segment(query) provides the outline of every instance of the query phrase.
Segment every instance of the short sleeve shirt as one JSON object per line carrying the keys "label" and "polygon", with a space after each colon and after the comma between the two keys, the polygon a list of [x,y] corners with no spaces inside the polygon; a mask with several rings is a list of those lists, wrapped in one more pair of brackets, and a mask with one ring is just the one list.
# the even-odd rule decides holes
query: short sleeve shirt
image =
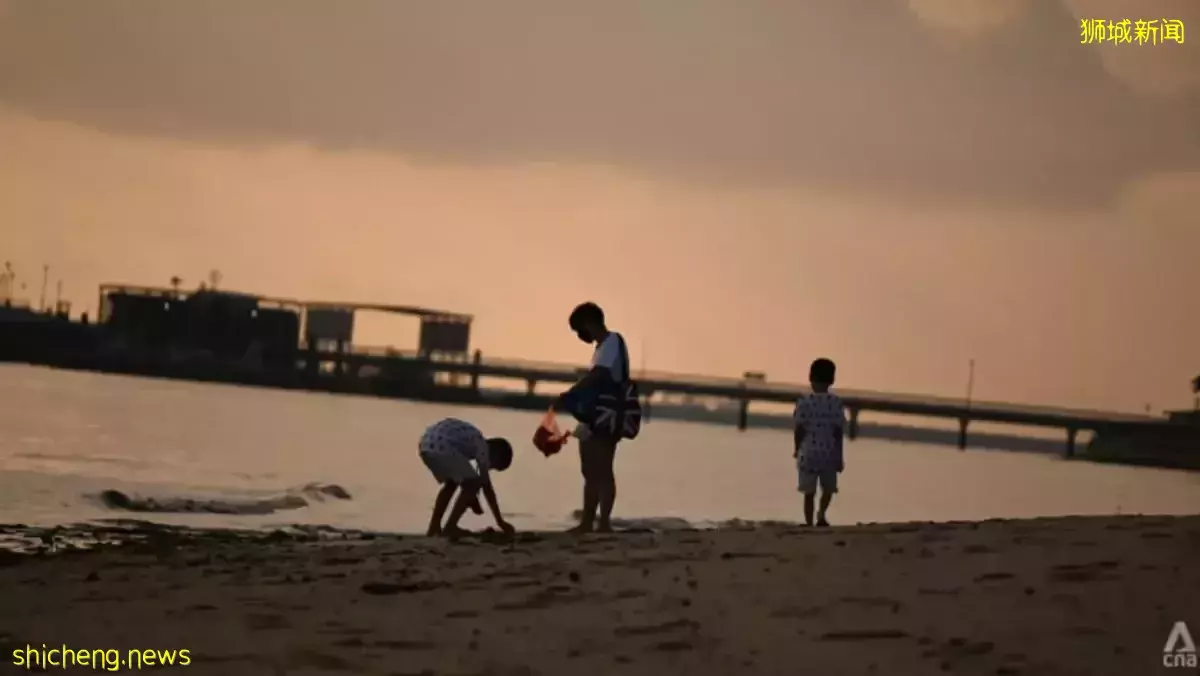
{"label": "short sleeve shirt", "polygon": [[794,425],[805,428],[805,434],[798,456],[798,465],[801,470],[809,472],[820,472],[840,469],[842,462],[842,449],[838,442],[840,429],[844,429],[846,422],[843,404],[838,396],[832,393],[815,393],[800,397],[797,401],[793,416]]}
{"label": "short sleeve shirt", "polygon": [[481,475],[487,473],[490,468],[487,440],[480,430],[470,423],[452,418],[447,418],[431,425],[422,435],[419,445],[419,453],[435,456],[458,455],[475,462]]}
{"label": "short sleeve shirt", "polygon": [[614,380],[619,383],[624,382],[628,377],[626,370],[626,365],[621,355],[621,342],[623,338],[617,332],[610,332],[595,349],[591,363],[593,367],[598,366],[609,369]]}

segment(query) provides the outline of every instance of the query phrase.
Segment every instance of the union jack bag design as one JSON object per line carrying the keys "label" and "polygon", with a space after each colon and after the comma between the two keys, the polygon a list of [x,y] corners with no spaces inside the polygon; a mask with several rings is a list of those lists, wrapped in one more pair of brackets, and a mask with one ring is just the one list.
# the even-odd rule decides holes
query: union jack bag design
{"label": "union jack bag design", "polygon": [[593,419],[589,426],[593,432],[614,439],[635,439],[640,433],[642,410],[637,383],[630,378],[629,357],[623,337],[618,336],[620,350],[625,367],[626,381],[619,383],[614,383],[612,388],[597,395],[594,406]]}

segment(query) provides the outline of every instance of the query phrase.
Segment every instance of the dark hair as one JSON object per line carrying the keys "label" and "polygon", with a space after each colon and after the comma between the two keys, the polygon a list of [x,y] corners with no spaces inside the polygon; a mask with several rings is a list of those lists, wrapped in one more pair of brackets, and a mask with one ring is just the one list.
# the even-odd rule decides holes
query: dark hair
{"label": "dark hair", "polygon": [[510,443],[505,438],[492,438],[487,440],[490,468],[496,471],[503,471],[509,468],[513,459],[513,450]]}
{"label": "dark hair", "polygon": [[831,385],[835,382],[836,366],[832,360],[825,358],[820,358],[813,361],[810,367],[809,378],[811,382]]}
{"label": "dark hair", "polygon": [[585,324],[594,323],[603,325],[605,321],[604,312],[595,302],[586,302],[577,306],[572,312],[569,318],[569,325],[573,330],[577,330]]}

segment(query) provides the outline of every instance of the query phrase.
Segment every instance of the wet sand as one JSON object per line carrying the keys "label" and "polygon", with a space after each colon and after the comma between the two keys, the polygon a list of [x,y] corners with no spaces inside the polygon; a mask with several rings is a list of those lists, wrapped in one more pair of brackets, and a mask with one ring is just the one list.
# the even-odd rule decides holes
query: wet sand
{"label": "wet sand", "polygon": [[[1114,517],[948,524],[873,525],[816,530],[787,525],[761,525],[702,531],[592,535],[525,534],[508,543],[487,536],[453,543],[423,538],[320,531],[256,534],[136,527],[46,534],[8,527],[5,536],[29,536],[49,553],[0,555],[0,659],[11,664],[13,651],[27,645],[68,648],[189,650],[192,674],[520,674],[989,674],[1146,674],[1162,672],[1163,647],[1175,620],[1200,630],[1200,517]],[[119,542],[76,552],[67,542],[90,538]]]}

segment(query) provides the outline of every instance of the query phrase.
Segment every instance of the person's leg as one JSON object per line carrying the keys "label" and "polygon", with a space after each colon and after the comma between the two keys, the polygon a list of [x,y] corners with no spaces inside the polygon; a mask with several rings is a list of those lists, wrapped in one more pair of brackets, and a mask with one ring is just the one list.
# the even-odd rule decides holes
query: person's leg
{"label": "person's leg", "polygon": [[[467,458],[456,454],[431,456],[429,460],[445,483],[454,485],[460,491],[442,530],[446,535],[461,531],[458,524],[467,509],[478,502],[478,494],[480,479],[478,472]],[[451,496],[446,496],[448,502]]]}
{"label": "person's leg", "polygon": [[455,503],[447,520],[444,531],[447,535],[451,535],[462,532],[458,525],[460,520],[473,501],[477,500],[480,483],[478,479],[474,479],[465,482],[461,485],[459,495]]}
{"label": "person's leg", "polygon": [[815,502],[816,482],[816,476],[808,472],[800,471],[798,489],[804,496],[804,513],[806,525],[812,526]]}
{"label": "person's leg", "polygon": [[454,483],[446,482],[441,487],[436,497],[432,514],[427,533],[428,536],[436,536],[441,534],[442,528],[441,526],[443,517],[454,493],[458,487]]}
{"label": "person's leg", "polygon": [[821,495],[818,516],[818,526],[829,526],[828,522],[826,518],[827,511],[833,498],[837,491],[837,473],[834,471],[827,471],[820,474]]}
{"label": "person's leg", "polygon": [[477,493],[474,500],[468,505],[470,509],[474,514],[479,515],[483,515],[484,511],[480,503],[478,493]]}
{"label": "person's leg", "polygon": [[586,440],[580,439],[579,444],[581,471],[584,479],[583,496],[583,507],[579,524],[571,531],[578,532],[589,532],[593,530],[596,514],[600,501],[599,486],[596,480],[595,455],[592,448],[593,440]]}
{"label": "person's leg", "polygon": [[597,530],[601,532],[611,532],[611,515],[614,508],[617,491],[614,469],[615,454],[617,443],[613,441],[605,441],[596,443],[595,456],[595,462],[596,480],[598,481],[599,517],[597,524]]}
{"label": "person's leg", "polygon": [[823,489],[821,493],[817,518],[817,525],[823,527],[829,525],[826,517],[826,513],[831,502],[833,494]]}
{"label": "person's leg", "polygon": [[420,458],[441,486],[435,500],[427,533],[430,536],[440,535],[442,528],[442,519],[453,495],[458,485],[450,478],[451,474],[440,456],[419,453]]}

